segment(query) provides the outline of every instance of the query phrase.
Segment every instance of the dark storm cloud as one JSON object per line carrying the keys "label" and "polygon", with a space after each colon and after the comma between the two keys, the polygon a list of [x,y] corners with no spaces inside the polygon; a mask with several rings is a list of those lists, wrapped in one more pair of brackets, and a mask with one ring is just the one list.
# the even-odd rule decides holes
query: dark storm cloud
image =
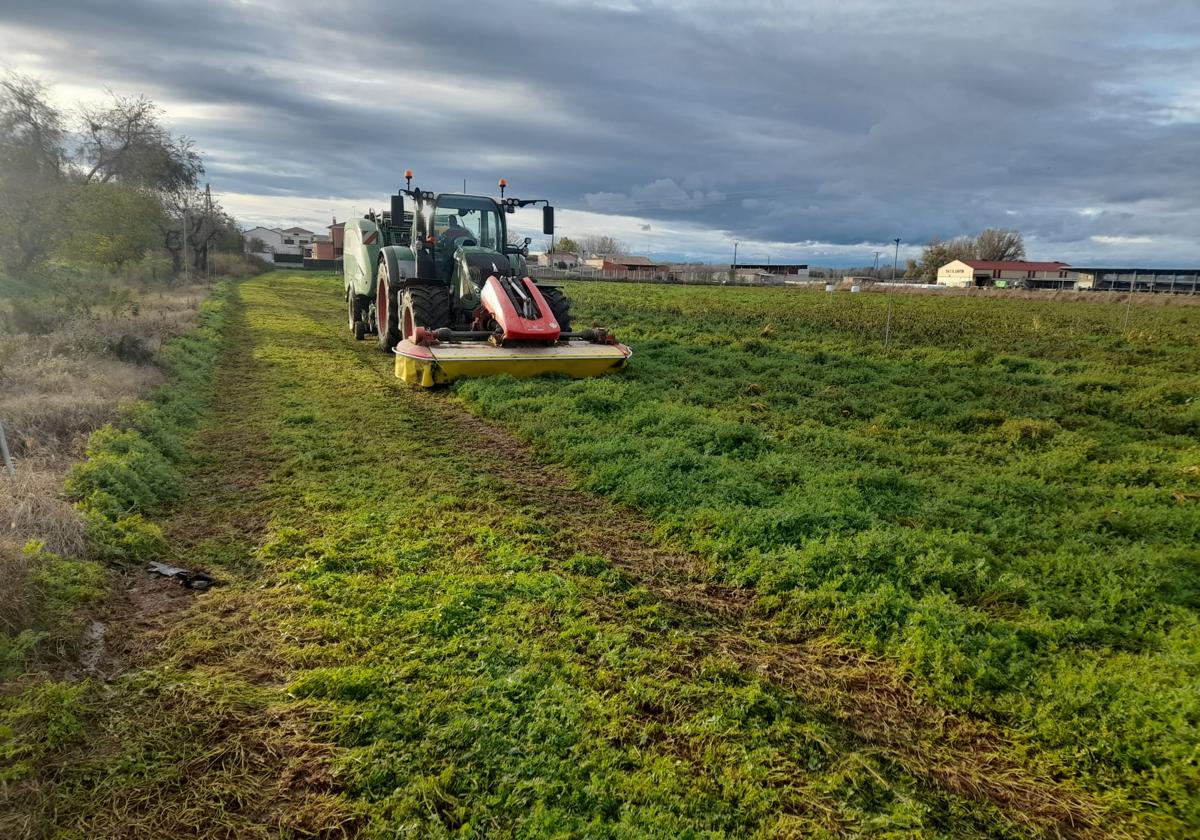
{"label": "dark storm cloud", "polygon": [[30,43],[38,73],[73,84],[100,83],[198,107],[173,118],[207,152],[214,186],[225,191],[286,196],[383,196],[409,165],[423,186],[446,190],[468,178],[476,190],[503,174],[522,192],[548,196],[565,207],[684,223],[762,242],[858,243],[957,235],[991,225],[1017,226],[1046,249],[1088,250],[1098,238],[1158,238],[1196,243],[1200,196],[1200,7],[1191,2],[926,2],[917,6],[861,0],[792,4],[621,3],[393,4],[177,4],[145,1],[125,3],[9,3],[0,15],[0,47]]}

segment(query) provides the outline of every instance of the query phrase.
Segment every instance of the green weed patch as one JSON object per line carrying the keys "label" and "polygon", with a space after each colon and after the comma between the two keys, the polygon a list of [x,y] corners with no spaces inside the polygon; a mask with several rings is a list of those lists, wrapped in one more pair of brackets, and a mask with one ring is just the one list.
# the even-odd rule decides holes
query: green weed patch
{"label": "green weed patch", "polygon": [[1200,827],[1200,779],[1195,762],[1200,704],[1200,503],[1200,358],[1195,354],[1200,312],[1192,307],[1139,307],[1127,331],[1122,308],[1096,303],[903,296],[896,300],[890,348],[883,348],[884,296],[813,294],[784,290],[642,287],[591,283],[570,285],[579,323],[605,323],[636,348],[634,362],[622,376],[590,381],[462,381],[455,390],[476,412],[509,425],[548,457],[576,468],[584,485],[654,515],[665,543],[709,557],[720,581],[755,588],[761,608],[785,627],[836,631],[841,638],[904,664],[932,700],[1018,722],[1099,788],[1119,788],[1147,809]]}

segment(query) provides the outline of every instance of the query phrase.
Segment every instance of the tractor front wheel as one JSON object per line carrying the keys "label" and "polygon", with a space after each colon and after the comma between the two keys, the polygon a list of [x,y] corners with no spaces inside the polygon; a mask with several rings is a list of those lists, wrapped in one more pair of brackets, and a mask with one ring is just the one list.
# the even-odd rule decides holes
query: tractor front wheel
{"label": "tractor front wheel", "polygon": [[416,328],[421,327],[432,330],[450,326],[451,317],[449,291],[443,288],[432,286],[412,286],[402,293],[402,311],[400,329],[401,339],[411,339]]}
{"label": "tractor front wheel", "polygon": [[538,288],[550,308],[555,320],[558,324],[560,331],[567,332],[571,331],[570,316],[570,302],[560,288]]}

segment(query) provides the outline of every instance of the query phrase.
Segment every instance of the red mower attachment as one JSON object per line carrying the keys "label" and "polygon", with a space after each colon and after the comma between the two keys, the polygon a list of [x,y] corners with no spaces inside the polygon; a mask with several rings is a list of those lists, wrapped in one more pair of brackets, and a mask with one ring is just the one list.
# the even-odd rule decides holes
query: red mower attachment
{"label": "red mower attachment", "polygon": [[496,343],[501,344],[512,341],[542,341],[553,343],[559,339],[560,328],[541,292],[530,278],[502,278],[492,275],[487,280],[481,292],[481,305],[498,325],[500,336]]}
{"label": "red mower attachment", "polygon": [[562,331],[542,293],[529,278],[500,278],[494,275],[489,277],[481,292],[481,308],[476,314],[475,326],[486,326],[491,329],[456,330],[446,327],[435,329],[417,327],[409,339],[400,342],[395,348],[397,376],[412,384],[428,387],[447,383],[460,378],[506,374],[517,377],[557,374],[579,378],[602,375],[623,368],[633,352],[603,328],[566,332]]}

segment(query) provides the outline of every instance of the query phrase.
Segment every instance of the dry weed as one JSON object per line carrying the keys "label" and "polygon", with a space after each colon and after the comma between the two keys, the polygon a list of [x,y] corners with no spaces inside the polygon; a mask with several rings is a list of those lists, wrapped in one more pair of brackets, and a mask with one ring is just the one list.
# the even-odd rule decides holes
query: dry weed
{"label": "dry weed", "polygon": [[15,481],[0,473],[0,538],[20,545],[32,539],[42,540],[48,549],[58,554],[79,555],[84,548],[80,516],[64,495],[63,481],[72,461],[80,458],[88,433],[116,418],[120,404],[144,396],[164,379],[161,369],[143,363],[162,343],[190,328],[207,287],[197,285],[125,296],[132,302],[120,308],[106,307],[102,299],[90,307],[50,322],[45,335],[13,334],[6,336],[0,380],[0,415],[16,464]]}
{"label": "dry weed", "polygon": [[84,549],[83,524],[78,512],[66,497],[62,484],[70,461],[64,459],[34,459],[22,461],[14,479],[9,479],[7,475],[0,475],[0,539],[23,545],[30,540],[41,540],[51,552],[78,557]]}

